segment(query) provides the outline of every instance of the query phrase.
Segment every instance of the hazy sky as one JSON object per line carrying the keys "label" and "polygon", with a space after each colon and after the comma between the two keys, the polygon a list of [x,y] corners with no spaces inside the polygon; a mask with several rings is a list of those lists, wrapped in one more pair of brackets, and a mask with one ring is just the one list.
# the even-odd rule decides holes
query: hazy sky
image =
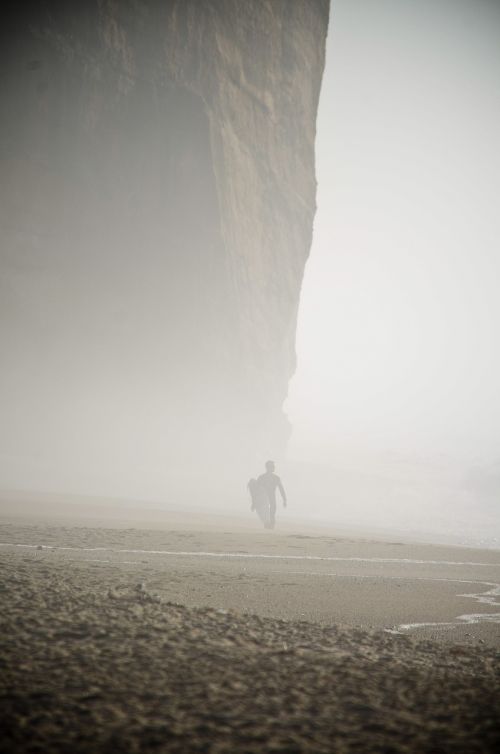
{"label": "hazy sky", "polygon": [[489,459],[500,457],[500,294],[500,2],[493,0],[333,0],[327,50],[327,61],[320,103],[317,142],[318,207],[313,246],[303,290],[298,335],[298,369],[286,408],[294,426],[290,457],[325,460],[340,451],[395,452]]}

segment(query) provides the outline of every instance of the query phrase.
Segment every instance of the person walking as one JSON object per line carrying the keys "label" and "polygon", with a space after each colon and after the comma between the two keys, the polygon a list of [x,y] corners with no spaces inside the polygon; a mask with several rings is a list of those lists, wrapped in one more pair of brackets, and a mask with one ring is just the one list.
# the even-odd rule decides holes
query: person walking
{"label": "person walking", "polygon": [[276,490],[279,489],[283,503],[283,507],[286,508],[287,504],[286,494],[280,478],[275,472],[275,465],[273,461],[267,461],[265,465],[266,472],[259,476],[257,480],[258,487],[265,495],[268,501],[269,507],[269,528],[273,529],[275,526],[275,520],[277,503],[276,500]]}

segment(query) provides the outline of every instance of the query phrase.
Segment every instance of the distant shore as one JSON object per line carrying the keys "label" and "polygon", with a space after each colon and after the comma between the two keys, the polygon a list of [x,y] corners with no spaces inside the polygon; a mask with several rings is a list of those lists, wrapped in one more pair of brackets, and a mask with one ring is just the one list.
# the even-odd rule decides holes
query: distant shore
{"label": "distant shore", "polygon": [[[42,524],[49,523],[57,525],[86,525],[95,527],[148,529],[219,530],[229,528],[233,531],[250,532],[260,532],[261,526],[256,515],[250,512],[250,499],[243,494],[230,513],[226,508],[211,506],[181,505],[164,501],[150,500],[140,500],[60,493],[44,493],[14,490],[0,490],[0,521],[16,523],[25,520]],[[380,541],[403,541],[407,543],[433,544],[496,550],[500,551],[500,539],[491,532],[481,534],[465,531],[460,535],[442,531],[381,526],[318,517],[313,513],[307,518],[296,513],[292,505],[284,512],[278,511],[277,531],[281,533],[306,533],[312,536],[328,535],[360,539],[376,539]]]}

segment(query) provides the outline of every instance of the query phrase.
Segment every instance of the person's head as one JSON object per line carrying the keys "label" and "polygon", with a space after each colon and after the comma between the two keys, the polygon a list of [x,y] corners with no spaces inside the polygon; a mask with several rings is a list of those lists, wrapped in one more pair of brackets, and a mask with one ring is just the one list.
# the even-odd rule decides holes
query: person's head
{"label": "person's head", "polygon": [[274,472],[275,468],[275,464],[274,462],[269,460],[265,463],[265,467],[267,472]]}

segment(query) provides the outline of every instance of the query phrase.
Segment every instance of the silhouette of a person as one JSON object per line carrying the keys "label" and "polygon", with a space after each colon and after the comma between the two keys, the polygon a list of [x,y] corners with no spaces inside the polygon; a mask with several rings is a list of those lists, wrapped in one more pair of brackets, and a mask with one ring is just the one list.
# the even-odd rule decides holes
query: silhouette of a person
{"label": "silhouette of a person", "polygon": [[279,476],[274,473],[275,469],[275,465],[273,461],[267,461],[265,465],[266,472],[258,477],[257,482],[260,489],[264,491],[269,501],[270,519],[270,528],[274,528],[275,524],[276,504],[276,490],[279,489],[283,502],[283,507],[286,507],[287,503],[286,494]]}

